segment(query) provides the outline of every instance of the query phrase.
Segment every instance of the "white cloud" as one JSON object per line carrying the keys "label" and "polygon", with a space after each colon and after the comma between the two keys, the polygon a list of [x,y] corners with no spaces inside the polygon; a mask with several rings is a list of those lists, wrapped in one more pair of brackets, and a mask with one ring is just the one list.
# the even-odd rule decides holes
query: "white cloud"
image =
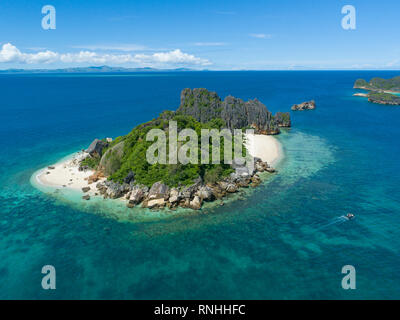
{"label": "white cloud", "polygon": [[178,64],[182,64],[205,65],[209,65],[210,63],[208,60],[199,58],[187,53],[183,53],[180,49],[177,49],[172,51],[166,52],[155,53],[150,55],[142,54],[135,54],[134,59],[137,63],[146,62],[167,63]]}
{"label": "white cloud", "polygon": [[12,62],[16,60],[19,60],[22,54],[17,48],[9,43],[3,45],[1,50],[0,53],[0,62]]}
{"label": "white cloud", "polygon": [[23,53],[16,47],[9,43],[3,45],[0,51],[0,63],[10,62],[25,63],[47,63],[56,61],[59,57],[58,54],[48,50],[39,52],[34,54]]}
{"label": "white cloud", "polygon": [[261,33],[254,33],[256,34],[252,33],[254,34],[249,34],[250,37],[262,39],[270,39],[272,36],[273,35]]}
{"label": "white cloud", "polygon": [[183,66],[204,66],[212,64],[209,60],[200,58],[190,54],[182,52],[180,49],[164,52],[159,52],[151,54],[119,54],[97,53],[93,51],[81,51],[77,53],[59,53],[47,50],[34,53],[23,53],[16,47],[10,43],[6,43],[1,47],[0,54],[0,63],[42,64],[59,63],[73,63],[102,64],[122,64],[133,63],[142,66],[161,66],[163,67],[185,65]]}

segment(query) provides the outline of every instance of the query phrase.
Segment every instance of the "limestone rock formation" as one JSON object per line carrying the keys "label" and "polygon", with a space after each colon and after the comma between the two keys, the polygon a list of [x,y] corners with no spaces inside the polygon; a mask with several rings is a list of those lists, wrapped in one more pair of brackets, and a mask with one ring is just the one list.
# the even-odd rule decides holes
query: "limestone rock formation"
{"label": "limestone rock formation", "polygon": [[195,196],[192,201],[191,200],[189,205],[190,207],[191,208],[195,210],[199,210],[201,208],[202,202],[201,198],[199,196]]}
{"label": "limestone rock formation", "polygon": [[208,201],[212,201],[214,198],[212,191],[212,189],[208,186],[201,186],[196,193],[196,194],[201,200]]}
{"label": "limestone rock formation", "polygon": [[169,198],[169,202],[174,204],[175,203],[179,202],[180,198],[179,190],[176,188],[172,188],[170,192]]}
{"label": "limestone rock formation", "polygon": [[145,196],[145,192],[142,188],[138,187],[135,187],[131,192],[129,198],[129,203],[133,204],[135,205],[139,203],[143,200]]}
{"label": "limestone rock formation", "polygon": [[168,186],[167,186],[160,181],[155,183],[154,183],[150,189],[149,194],[148,196],[149,200],[157,199],[161,199],[168,198],[169,194],[169,190]]}
{"label": "limestone rock formation", "polygon": [[230,96],[226,97],[223,102],[216,93],[203,88],[190,89],[186,88],[181,93],[181,104],[177,111],[179,113],[191,116],[200,122],[205,123],[217,118],[222,119],[225,123],[226,127],[230,129],[254,128],[256,133],[263,134],[278,134],[280,131],[279,127],[290,126],[290,115],[285,113],[285,116],[279,115],[277,122],[271,112],[269,112],[266,106],[256,99],[245,102],[241,99]]}
{"label": "limestone rock formation", "polygon": [[86,150],[86,152],[90,154],[91,156],[95,156],[96,155],[100,157],[102,156],[103,149],[107,147],[107,143],[101,140],[97,139],[95,139]]}
{"label": "limestone rock formation", "polygon": [[314,100],[311,100],[311,101],[300,103],[302,104],[296,104],[291,107],[291,110],[295,111],[312,110],[316,108],[316,105]]}

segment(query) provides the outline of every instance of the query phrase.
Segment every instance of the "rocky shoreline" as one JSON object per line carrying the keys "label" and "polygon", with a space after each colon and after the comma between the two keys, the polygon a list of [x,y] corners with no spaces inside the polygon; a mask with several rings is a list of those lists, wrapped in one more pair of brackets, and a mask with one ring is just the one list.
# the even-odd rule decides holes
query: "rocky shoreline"
{"label": "rocky shoreline", "polygon": [[[368,101],[372,103],[384,105],[389,105],[396,106],[400,105],[400,97],[395,96],[390,94],[383,94],[378,95],[374,94],[369,94],[368,97]],[[386,97],[386,95],[390,95],[390,97]]]}
{"label": "rocky shoreline", "polygon": [[400,105],[400,97],[397,96],[392,94],[380,92],[371,92],[369,93],[356,93],[352,95],[355,96],[368,98],[369,102],[377,104],[386,105],[396,106]]}
{"label": "rocky shoreline", "polygon": [[[98,182],[94,187],[86,187],[81,190],[86,193],[95,188],[95,195],[101,196],[105,199],[118,199],[125,200],[128,208],[132,208],[139,205],[143,208],[156,209],[160,209],[164,208],[175,209],[178,207],[200,210],[204,202],[209,202],[221,200],[220,204],[223,205],[223,198],[230,194],[238,192],[240,188],[256,187],[261,183],[261,179],[258,174],[264,172],[274,173],[277,171],[259,158],[255,158],[254,170],[251,172],[245,167],[234,162],[231,167],[236,170],[230,176],[213,184],[205,184],[200,177],[190,186],[169,187],[160,181],[153,184],[150,188],[144,185],[135,183],[134,172],[130,172],[122,184],[114,181],[108,180]],[[88,185],[93,184],[104,176],[100,173],[96,172],[89,178]],[[82,197],[85,200],[90,200],[90,195],[86,194]],[[81,168],[81,170],[86,170],[86,168]]]}

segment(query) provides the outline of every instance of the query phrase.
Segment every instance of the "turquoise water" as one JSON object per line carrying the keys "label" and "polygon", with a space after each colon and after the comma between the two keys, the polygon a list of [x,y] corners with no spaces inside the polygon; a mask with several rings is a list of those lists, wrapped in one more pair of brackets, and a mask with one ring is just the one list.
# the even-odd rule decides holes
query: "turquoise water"
{"label": "turquoise water", "polygon": [[[195,299],[237,299],[313,299],[400,298],[400,228],[399,153],[400,121],[400,108],[371,104],[359,97],[353,97],[352,84],[356,78],[394,77],[396,72],[203,72],[95,75],[0,75],[1,104],[0,177],[0,298],[53,299]],[[35,171],[87,146],[94,137],[117,136],[126,133],[137,124],[153,118],[164,109],[174,109],[178,106],[180,90],[186,87],[205,87],[225,96],[229,94],[245,99],[256,97],[265,103],[271,111],[288,111],[292,104],[311,99],[316,99],[317,109],[313,111],[292,113],[293,128],[279,136],[286,156],[279,166],[279,174],[247,194],[245,200],[231,201],[224,206],[174,215],[163,212],[148,220],[145,213],[116,208],[114,203],[101,201],[81,204],[66,201],[64,197],[44,193],[31,186],[30,179]],[[348,264],[354,265],[357,271],[357,290],[346,291],[341,288],[341,267]],[[52,291],[41,290],[41,267],[48,264],[55,266],[57,273],[57,289]],[[356,219],[348,222],[339,217],[348,212],[356,213]]]}

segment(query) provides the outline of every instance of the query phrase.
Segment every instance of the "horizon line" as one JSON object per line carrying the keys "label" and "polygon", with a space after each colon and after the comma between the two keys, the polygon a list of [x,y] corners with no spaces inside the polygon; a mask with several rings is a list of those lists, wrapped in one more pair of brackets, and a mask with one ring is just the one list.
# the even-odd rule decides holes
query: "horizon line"
{"label": "horizon line", "polygon": [[[291,68],[263,69],[197,69],[185,67],[167,68],[141,67],[126,67],[114,66],[103,65],[99,66],[81,66],[46,68],[13,68],[1,69],[0,67],[0,72],[25,72],[23,71],[29,72],[40,71],[44,72],[48,71],[50,72],[67,70],[76,69],[96,69],[101,70],[101,68],[117,69],[130,71],[128,70],[147,70],[171,72],[180,70],[182,72],[225,72],[256,71],[254,72],[261,71],[399,71],[400,73],[400,68],[396,69],[373,69],[339,68],[331,68],[321,69],[307,68],[303,69],[299,68],[295,69]],[[104,69],[103,73],[113,72],[112,70],[108,71]],[[86,72],[90,74],[90,71]]]}

